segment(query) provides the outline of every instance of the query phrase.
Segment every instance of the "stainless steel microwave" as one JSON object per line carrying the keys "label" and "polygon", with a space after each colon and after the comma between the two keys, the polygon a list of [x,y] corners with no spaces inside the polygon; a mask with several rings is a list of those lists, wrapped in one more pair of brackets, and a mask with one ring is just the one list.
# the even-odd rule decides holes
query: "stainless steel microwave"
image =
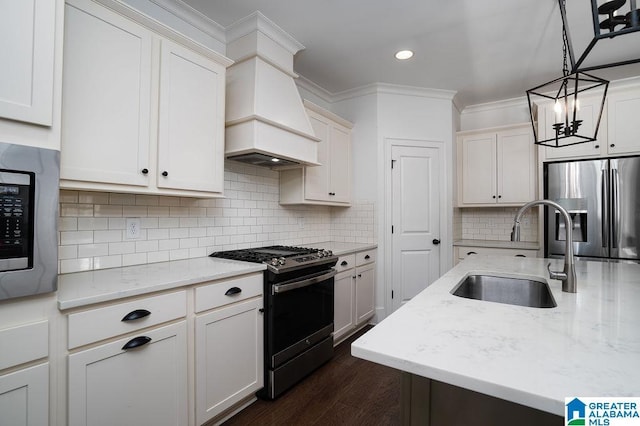
{"label": "stainless steel microwave", "polygon": [[57,290],[58,232],[59,168],[59,151],[0,142],[0,300],[51,292]]}

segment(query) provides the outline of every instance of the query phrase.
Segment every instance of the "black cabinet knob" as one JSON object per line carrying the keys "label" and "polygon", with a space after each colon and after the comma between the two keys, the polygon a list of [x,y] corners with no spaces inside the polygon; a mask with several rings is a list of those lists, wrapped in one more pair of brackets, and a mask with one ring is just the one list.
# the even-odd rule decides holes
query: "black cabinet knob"
{"label": "black cabinet knob", "polygon": [[147,168],[143,168],[141,171],[141,173],[145,175],[149,173],[149,170]]}
{"label": "black cabinet knob", "polygon": [[348,262],[346,261],[342,261],[341,264],[341,266],[347,266],[348,264]]}
{"label": "black cabinet knob", "polygon": [[610,144],[610,147],[615,147],[615,144]]}
{"label": "black cabinet knob", "polygon": [[162,174],[162,176],[166,177],[168,176],[168,172],[167,171],[163,171]]}
{"label": "black cabinet knob", "polygon": [[432,242],[435,245],[439,245],[441,241],[438,239],[433,239]]}
{"label": "black cabinet knob", "polygon": [[498,198],[502,198],[501,194],[500,196],[499,194]]}
{"label": "black cabinet knob", "polygon": [[335,196],[335,193],[333,192],[329,192],[330,197],[331,196]]}
{"label": "black cabinet knob", "polygon": [[601,147],[599,145],[595,145],[594,147],[595,149],[599,149]]}
{"label": "black cabinet knob", "polygon": [[497,197],[494,195],[491,197],[494,199]]}

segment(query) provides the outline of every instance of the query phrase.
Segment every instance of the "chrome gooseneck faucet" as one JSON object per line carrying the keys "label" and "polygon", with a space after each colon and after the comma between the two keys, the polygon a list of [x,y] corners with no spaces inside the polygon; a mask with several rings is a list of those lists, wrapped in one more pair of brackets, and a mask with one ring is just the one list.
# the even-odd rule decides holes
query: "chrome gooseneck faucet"
{"label": "chrome gooseneck faucet", "polygon": [[575,262],[573,253],[572,234],[573,224],[570,216],[566,209],[557,203],[549,200],[534,200],[521,207],[514,218],[514,224],[511,239],[513,241],[520,241],[520,219],[527,210],[534,206],[542,204],[553,207],[561,213],[564,219],[565,225],[565,242],[566,240],[564,268],[563,272],[550,270],[550,262],[547,267],[551,279],[562,280],[562,292],[577,293],[577,283],[575,269]]}

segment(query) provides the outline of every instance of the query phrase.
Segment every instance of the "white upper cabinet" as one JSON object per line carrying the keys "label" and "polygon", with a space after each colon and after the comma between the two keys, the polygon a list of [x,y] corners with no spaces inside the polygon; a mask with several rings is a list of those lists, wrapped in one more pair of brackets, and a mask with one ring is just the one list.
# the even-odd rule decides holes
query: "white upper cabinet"
{"label": "white upper cabinet", "polygon": [[227,59],[201,48],[197,51],[176,43],[123,15],[90,0],[68,0],[65,12],[65,26],[62,141],[61,162],[61,188],[208,197],[221,195],[223,190],[224,132],[224,90]]}
{"label": "white upper cabinet", "polygon": [[319,166],[312,166],[280,171],[280,204],[310,204],[342,206],[349,206],[351,201],[351,162],[351,132],[352,124],[330,112],[323,109],[305,100],[305,105],[315,136],[321,139],[318,145],[318,158]]}
{"label": "white upper cabinet", "polygon": [[640,118],[640,87],[635,89],[610,93],[607,97],[608,136],[607,147],[607,152],[612,155],[619,154],[640,153],[640,133],[638,130],[638,121]]}
{"label": "white upper cabinet", "polygon": [[[602,115],[601,121],[596,141],[588,142],[556,148],[547,146],[543,147],[545,158],[551,160],[578,157],[590,157],[600,155],[602,148],[606,146],[607,140],[606,110]],[[580,108],[577,112],[577,118],[582,121],[578,134],[592,134],[593,130],[597,123],[601,98],[596,98],[588,99],[580,99]],[[553,129],[550,124],[555,122],[555,113],[553,104],[549,104],[539,109],[539,130],[546,139],[554,138]]]}
{"label": "white upper cabinet", "polygon": [[479,133],[467,132],[458,136],[458,206],[467,206],[521,205],[535,198],[536,182],[536,165],[535,148],[530,126],[524,125],[511,128],[507,128],[496,130],[485,130]]}
{"label": "white upper cabinet", "polygon": [[62,45],[64,0],[5,0],[0,2],[0,62],[2,66],[0,81],[0,140],[17,144],[27,145],[60,150],[60,112],[62,61]]}
{"label": "white upper cabinet", "polygon": [[159,173],[157,186],[162,188],[183,189],[216,193],[223,193],[224,143],[224,125],[225,67],[168,40],[163,40],[161,54],[158,153],[158,167]]}
{"label": "white upper cabinet", "polygon": [[[596,141],[559,148],[543,147],[541,153],[546,161],[553,161],[563,159],[573,159],[595,157],[603,157],[632,154],[640,154],[640,140],[637,129],[637,122],[640,115],[640,87],[617,87],[609,90],[607,96]],[[600,105],[594,100],[587,99],[580,102],[579,118],[583,120],[582,128],[585,128],[585,133],[591,132],[596,122]],[[553,105],[544,105],[539,108],[539,127],[542,131],[545,127],[548,131],[550,127],[547,123],[554,119]],[[547,134],[546,139],[553,135]]]}
{"label": "white upper cabinet", "polygon": [[54,75],[56,2],[51,0],[29,0],[9,1],[5,0],[0,3],[0,57],[2,61],[2,78],[0,78],[0,117],[48,126],[52,126],[53,114],[53,87]]}

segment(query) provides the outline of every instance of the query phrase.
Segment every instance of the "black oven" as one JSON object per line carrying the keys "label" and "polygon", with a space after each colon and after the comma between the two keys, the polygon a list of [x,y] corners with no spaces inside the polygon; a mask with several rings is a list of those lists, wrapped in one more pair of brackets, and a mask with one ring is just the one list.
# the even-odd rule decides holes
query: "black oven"
{"label": "black oven", "polygon": [[264,352],[265,386],[257,395],[263,398],[274,399],[327,361],[333,356],[334,278],[336,272],[333,268],[338,258],[331,251],[297,247],[272,246],[259,248],[217,252],[210,256],[239,260],[266,263],[267,269],[264,274]]}
{"label": "black oven", "polygon": [[274,398],[314,370],[320,365],[330,359],[333,354],[334,280],[336,272],[333,268],[291,279],[277,279],[269,283],[270,294],[265,294],[265,304],[267,313],[265,330],[267,378],[264,397]]}

